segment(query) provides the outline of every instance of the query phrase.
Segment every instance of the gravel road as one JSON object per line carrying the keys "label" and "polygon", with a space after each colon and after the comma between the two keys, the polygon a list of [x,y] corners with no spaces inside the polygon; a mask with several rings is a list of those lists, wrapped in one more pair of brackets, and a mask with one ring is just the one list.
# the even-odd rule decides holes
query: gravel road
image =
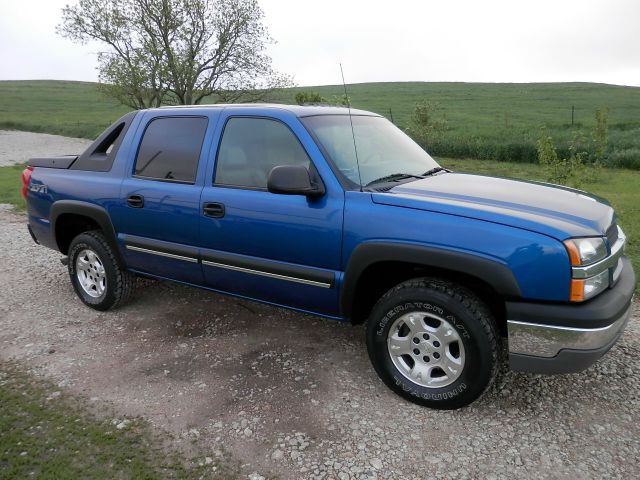
{"label": "gravel road", "polygon": [[366,355],[362,328],[161,282],[140,281],[133,301],[114,312],[100,313],[83,306],[75,297],[57,253],[32,244],[25,227],[25,217],[0,208],[0,359],[14,358],[71,391],[113,408],[122,415],[141,415],[159,430],[172,433],[175,447],[188,449],[194,443],[211,459],[224,454],[239,462],[243,478],[325,478],[416,479],[439,478],[640,478],[640,381],[638,307],[625,335],[609,354],[594,367],[580,374],[551,377],[516,374],[503,369],[491,390],[471,407],[451,412],[433,411],[407,403],[389,391],[376,377]]}
{"label": "gravel road", "polygon": [[30,157],[45,156],[51,156],[73,154],[73,155],[82,153],[92,142],[90,140],[46,134],[28,132],[0,130],[0,166],[7,166],[26,162]]}

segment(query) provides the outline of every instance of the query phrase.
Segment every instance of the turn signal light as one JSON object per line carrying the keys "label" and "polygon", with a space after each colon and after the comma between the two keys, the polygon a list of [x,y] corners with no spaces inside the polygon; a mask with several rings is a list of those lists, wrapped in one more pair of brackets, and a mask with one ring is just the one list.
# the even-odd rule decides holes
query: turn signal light
{"label": "turn signal light", "polygon": [[570,301],[577,302],[585,301],[584,300],[585,280],[581,279],[571,279],[570,296]]}

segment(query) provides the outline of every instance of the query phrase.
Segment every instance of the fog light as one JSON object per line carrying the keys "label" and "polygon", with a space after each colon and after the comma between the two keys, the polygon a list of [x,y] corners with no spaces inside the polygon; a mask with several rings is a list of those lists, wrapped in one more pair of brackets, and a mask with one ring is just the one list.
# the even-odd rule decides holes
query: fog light
{"label": "fog light", "polygon": [[595,276],[588,278],[584,280],[584,298],[585,300],[594,296],[606,289],[609,285],[609,270],[606,270]]}

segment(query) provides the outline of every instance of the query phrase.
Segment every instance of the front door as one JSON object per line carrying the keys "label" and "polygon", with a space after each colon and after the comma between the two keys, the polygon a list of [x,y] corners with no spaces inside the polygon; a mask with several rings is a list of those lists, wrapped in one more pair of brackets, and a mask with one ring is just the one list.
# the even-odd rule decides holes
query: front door
{"label": "front door", "polygon": [[[328,167],[306,131],[295,117],[283,113],[269,118],[253,116],[248,112],[242,116],[223,115],[218,134],[220,141],[212,178],[205,184],[201,201],[201,237],[203,270],[206,284],[212,288],[326,315],[338,316],[338,289],[342,236],[344,193],[334,177],[330,177]],[[274,194],[267,191],[267,176],[275,165],[302,164],[322,178],[327,193],[318,199],[304,196]]]}

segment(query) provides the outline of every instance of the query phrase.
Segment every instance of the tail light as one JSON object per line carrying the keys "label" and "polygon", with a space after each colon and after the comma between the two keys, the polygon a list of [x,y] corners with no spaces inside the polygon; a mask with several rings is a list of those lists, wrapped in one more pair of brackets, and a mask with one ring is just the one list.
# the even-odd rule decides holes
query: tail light
{"label": "tail light", "polygon": [[34,168],[32,166],[28,166],[28,167],[24,169],[21,175],[22,185],[22,196],[26,201],[27,189],[30,182],[32,173]]}

